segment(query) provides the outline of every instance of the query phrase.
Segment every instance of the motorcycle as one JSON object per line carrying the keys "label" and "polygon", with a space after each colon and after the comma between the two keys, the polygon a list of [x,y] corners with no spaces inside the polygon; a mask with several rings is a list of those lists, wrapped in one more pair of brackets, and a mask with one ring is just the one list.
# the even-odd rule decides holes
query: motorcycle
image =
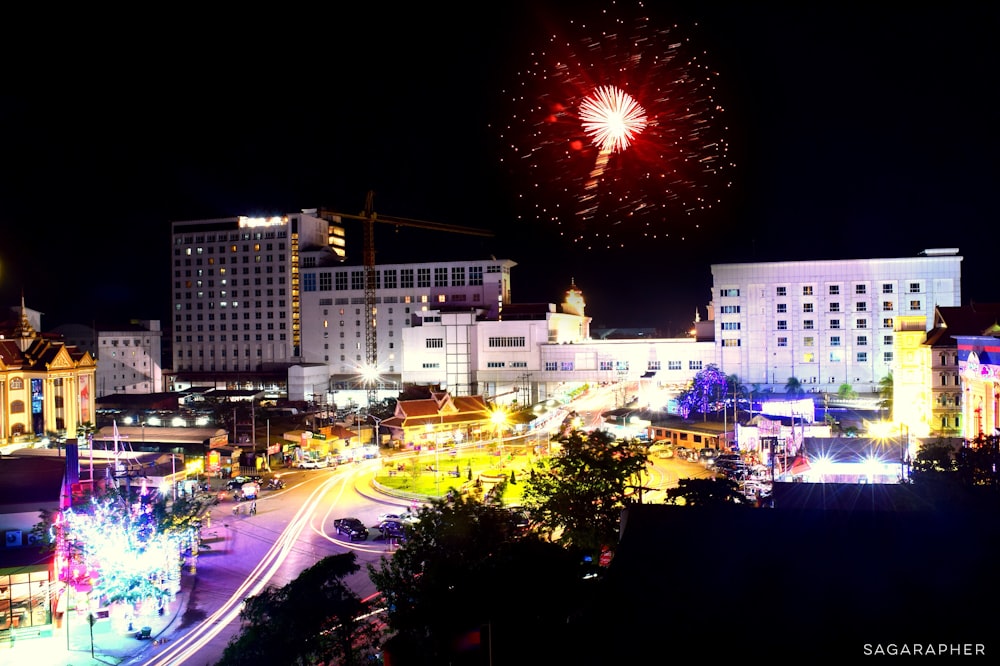
{"label": "motorcycle", "polygon": [[286,486],[283,480],[277,479],[271,479],[268,484],[267,488],[271,490],[277,490],[282,489]]}

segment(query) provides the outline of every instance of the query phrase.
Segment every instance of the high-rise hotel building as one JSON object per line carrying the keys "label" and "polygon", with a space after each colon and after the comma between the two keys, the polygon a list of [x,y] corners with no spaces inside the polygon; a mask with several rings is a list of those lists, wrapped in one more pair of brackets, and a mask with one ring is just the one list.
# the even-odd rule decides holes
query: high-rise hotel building
{"label": "high-rise hotel building", "polygon": [[877,392],[879,382],[892,371],[895,358],[894,330],[897,317],[923,316],[930,327],[936,306],[949,307],[961,305],[961,257],[956,249],[929,249],[912,258],[795,261],[712,265],[715,342],[719,367],[748,386],[755,384],[781,392],[793,376],[810,392],[836,392],[845,382],[860,393]]}
{"label": "high-rise hotel building", "polygon": [[343,227],[317,216],[315,209],[267,218],[236,217],[172,223],[172,320],[169,325],[173,351],[172,364],[177,377],[231,384],[270,371],[283,378],[286,367],[304,361],[300,269],[343,259],[345,250]]}

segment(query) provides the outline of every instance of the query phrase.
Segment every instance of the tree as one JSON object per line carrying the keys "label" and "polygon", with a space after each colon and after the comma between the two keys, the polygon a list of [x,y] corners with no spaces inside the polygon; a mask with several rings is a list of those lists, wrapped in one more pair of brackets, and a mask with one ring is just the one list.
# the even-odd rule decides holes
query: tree
{"label": "tree", "polygon": [[377,626],[359,618],[368,610],[366,604],[345,584],[344,578],[360,569],[353,552],[326,557],[302,572],[288,584],[279,588],[269,587],[259,594],[246,599],[240,614],[242,624],[240,632],[230,639],[217,666],[233,666],[252,663],[267,663],[295,665],[331,661],[341,664],[368,663],[373,655],[377,654],[379,633]]}
{"label": "tree", "polygon": [[887,420],[893,420],[893,409],[894,381],[892,371],[879,381],[878,390],[879,401],[878,404],[879,409],[887,411]]}
{"label": "tree", "polygon": [[486,505],[459,494],[433,501],[418,512],[419,521],[407,528],[407,540],[389,557],[368,566],[369,576],[383,597],[391,635],[384,647],[394,665],[484,663],[473,648],[463,649],[469,637],[476,644],[484,633],[489,633],[491,654],[497,663],[509,663],[528,646],[543,649],[559,649],[569,613],[580,605],[585,592],[579,570],[580,558],[573,552],[516,527],[510,510],[502,506]]}
{"label": "tree", "polygon": [[560,442],[562,448],[555,456],[535,462],[535,474],[526,482],[523,498],[531,513],[533,521],[558,542],[576,547],[596,555],[602,546],[617,543],[621,512],[629,501],[629,492],[640,472],[646,469],[648,461],[648,449],[636,440],[617,441],[608,431],[598,430],[589,434],[576,430]]}
{"label": "tree", "polygon": [[710,411],[715,412],[719,411],[725,400],[728,388],[728,377],[714,364],[708,364],[705,368],[698,372],[693,379],[690,386],[678,396],[678,403],[681,408],[682,414],[686,419],[691,412],[697,411],[707,419],[707,415]]}
{"label": "tree", "polygon": [[805,395],[805,391],[799,379],[791,375],[787,380],[785,387],[785,394],[792,398],[798,398]]}
{"label": "tree", "polygon": [[844,382],[838,388],[837,394],[839,398],[848,400],[857,398],[858,395],[856,391],[850,383]]}
{"label": "tree", "polygon": [[730,479],[724,478],[690,478],[686,479],[678,479],[678,487],[666,489],[666,504],[682,504],[686,506],[726,506],[748,504],[745,496],[740,492],[738,483]]}

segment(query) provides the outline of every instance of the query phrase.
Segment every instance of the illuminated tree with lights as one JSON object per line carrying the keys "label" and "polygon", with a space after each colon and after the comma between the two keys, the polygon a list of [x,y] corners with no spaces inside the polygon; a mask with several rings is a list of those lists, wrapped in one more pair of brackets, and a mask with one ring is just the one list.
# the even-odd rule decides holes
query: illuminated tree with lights
{"label": "illuminated tree with lights", "polygon": [[56,513],[42,512],[42,522],[34,528],[37,533],[49,533],[49,547],[54,551],[56,575],[69,588],[110,605],[119,602],[133,605],[148,600],[156,601],[173,593],[182,565],[182,555],[188,548],[197,553],[197,515],[201,506],[192,502],[177,502],[167,511],[166,500],[143,486],[134,490],[113,489],[106,493],[92,495],[88,500]]}
{"label": "illuminated tree with lights", "polygon": [[730,384],[730,379],[714,364],[708,364],[705,368],[697,373],[693,379],[691,384],[678,398],[678,403],[681,409],[682,417],[687,418],[693,412],[702,413],[707,420],[707,413],[720,411],[722,403],[726,398]]}

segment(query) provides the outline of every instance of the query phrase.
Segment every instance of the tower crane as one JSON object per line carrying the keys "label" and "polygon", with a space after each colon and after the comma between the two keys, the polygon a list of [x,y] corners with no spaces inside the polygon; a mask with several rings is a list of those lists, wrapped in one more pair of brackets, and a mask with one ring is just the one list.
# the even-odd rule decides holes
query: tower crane
{"label": "tower crane", "polygon": [[345,218],[363,221],[363,257],[364,279],[366,365],[364,371],[369,409],[377,398],[377,387],[374,382],[374,378],[366,373],[375,373],[378,363],[376,325],[375,262],[374,226],[376,222],[394,225],[396,227],[408,227],[484,237],[493,237],[493,233],[483,229],[398,217],[378,216],[374,210],[374,191],[369,191],[366,196],[365,209],[359,214],[349,214],[319,208],[318,217],[335,222]]}

